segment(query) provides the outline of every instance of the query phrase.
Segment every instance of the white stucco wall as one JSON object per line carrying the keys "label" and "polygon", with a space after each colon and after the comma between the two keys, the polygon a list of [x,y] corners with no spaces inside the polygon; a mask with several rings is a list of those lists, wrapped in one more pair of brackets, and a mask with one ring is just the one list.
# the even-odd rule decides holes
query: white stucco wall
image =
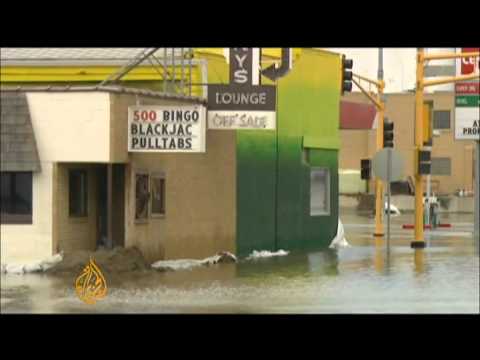
{"label": "white stucco wall", "polygon": [[44,92],[33,92],[27,94],[38,149],[41,161],[66,162],[108,162],[110,157],[110,143],[109,139],[110,129],[110,97],[109,93],[91,92],[49,93]]}
{"label": "white stucco wall", "polygon": [[2,224],[0,227],[1,243],[1,264],[22,264],[44,259],[52,255],[53,251],[52,239],[53,193],[53,162],[108,162],[110,158],[110,95],[106,93],[73,92],[69,93],[41,93],[33,92],[27,94],[31,117],[39,156],[41,163],[41,171],[32,175],[32,225]]}

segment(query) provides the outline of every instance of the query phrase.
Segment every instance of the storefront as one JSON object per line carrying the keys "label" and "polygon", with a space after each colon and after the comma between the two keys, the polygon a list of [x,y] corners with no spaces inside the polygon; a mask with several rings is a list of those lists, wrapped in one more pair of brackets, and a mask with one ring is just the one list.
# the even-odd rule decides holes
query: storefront
{"label": "storefront", "polygon": [[[2,91],[2,139],[11,132],[19,131],[19,123],[27,119],[22,113],[28,110],[28,120],[31,125],[33,138],[18,137],[10,142],[9,148],[2,146],[2,220],[1,229],[2,261],[26,261],[49,256],[60,251],[93,250],[100,246],[137,246],[148,260],[184,257],[206,257],[219,250],[235,252],[234,233],[233,183],[225,180],[234,177],[231,158],[235,152],[232,137],[227,134],[205,133],[205,114],[199,120],[203,125],[196,130],[197,140],[208,144],[208,151],[182,152],[128,152],[128,119],[129,107],[147,104],[160,107],[197,108],[204,113],[205,107],[201,99],[174,98],[132,89],[97,89],[79,88],[68,91],[40,91],[33,89],[24,91]],[[21,153],[9,162],[5,161],[15,147],[29,147],[28,138],[37,148],[36,166],[18,170],[22,160]],[[29,105],[21,109],[14,103],[23,98]],[[6,120],[11,121],[11,128],[3,125]],[[9,187],[10,178],[17,189]],[[189,139],[186,133],[185,142]]]}

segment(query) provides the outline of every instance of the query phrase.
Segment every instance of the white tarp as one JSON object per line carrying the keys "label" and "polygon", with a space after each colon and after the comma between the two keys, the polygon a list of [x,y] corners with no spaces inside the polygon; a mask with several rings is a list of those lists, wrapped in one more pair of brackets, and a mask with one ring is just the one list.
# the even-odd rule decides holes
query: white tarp
{"label": "white tarp", "polygon": [[2,264],[1,269],[2,273],[16,274],[20,274],[38,272],[43,272],[53,267],[59,263],[63,260],[63,254],[59,253],[49,258],[39,261],[31,263],[23,264],[13,263],[15,264]]}
{"label": "white tarp", "polygon": [[259,251],[254,250],[245,260],[249,260],[261,258],[266,258],[280,256],[285,256],[289,254],[289,252],[281,249],[279,251],[273,252],[265,250]]}
{"label": "white tarp", "polygon": [[215,255],[201,260],[195,259],[189,259],[167,260],[161,260],[156,262],[151,265],[152,268],[161,271],[189,270],[193,268],[203,266],[208,266],[224,262],[236,262],[237,258],[233,254],[226,252],[222,252]]}
{"label": "white tarp", "polygon": [[334,249],[336,249],[350,246],[347,241],[345,237],[344,228],[342,223],[340,219],[338,220],[337,233],[337,234],[330,244],[329,248]]}

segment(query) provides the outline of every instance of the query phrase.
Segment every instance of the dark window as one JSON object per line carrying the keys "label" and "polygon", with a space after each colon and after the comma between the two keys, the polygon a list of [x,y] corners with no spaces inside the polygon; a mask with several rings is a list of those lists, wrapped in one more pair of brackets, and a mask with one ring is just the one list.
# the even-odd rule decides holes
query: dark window
{"label": "dark window", "polygon": [[451,174],[451,159],[449,158],[442,158],[438,157],[436,158],[432,157],[431,160],[431,174],[434,175],[443,175],[450,176]]}
{"label": "dark window", "polygon": [[433,129],[450,129],[450,111],[448,110],[435,110],[433,113]]}
{"label": "dark window", "polygon": [[69,172],[69,215],[73,217],[83,217],[87,216],[87,197],[88,193],[87,184],[87,174],[86,170],[70,169]]}
{"label": "dark window", "polygon": [[149,190],[149,175],[142,173],[137,173],[135,179],[135,196],[136,202],[135,219],[140,220],[147,221],[149,212],[148,208],[150,195]]}
{"label": "dark window", "polygon": [[152,175],[152,203],[151,208],[152,216],[157,215],[165,215],[165,175]]}
{"label": "dark window", "polygon": [[1,172],[1,196],[0,200],[1,224],[32,224],[32,172]]}

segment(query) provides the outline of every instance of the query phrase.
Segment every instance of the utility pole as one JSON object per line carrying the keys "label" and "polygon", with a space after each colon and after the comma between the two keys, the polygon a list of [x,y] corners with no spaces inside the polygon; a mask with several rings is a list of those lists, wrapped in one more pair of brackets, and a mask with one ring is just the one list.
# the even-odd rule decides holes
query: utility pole
{"label": "utility pole", "polygon": [[[385,100],[383,92],[384,88],[384,84],[383,79],[384,75],[383,70],[383,48],[379,48],[378,53],[378,72],[377,76],[379,85],[378,88],[378,98],[382,106],[378,108],[376,139],[376,152],[382,150],[383,146],[384,116],[384,108]],[[375,210],[375,231],[374,235],[376,238],[376,243],[381,244],[384,233],[383,224],[383,215],[384,211],[383,198],[383,185],[380,179],[376,176],[375,181],[375,199],[376,203]]]}

